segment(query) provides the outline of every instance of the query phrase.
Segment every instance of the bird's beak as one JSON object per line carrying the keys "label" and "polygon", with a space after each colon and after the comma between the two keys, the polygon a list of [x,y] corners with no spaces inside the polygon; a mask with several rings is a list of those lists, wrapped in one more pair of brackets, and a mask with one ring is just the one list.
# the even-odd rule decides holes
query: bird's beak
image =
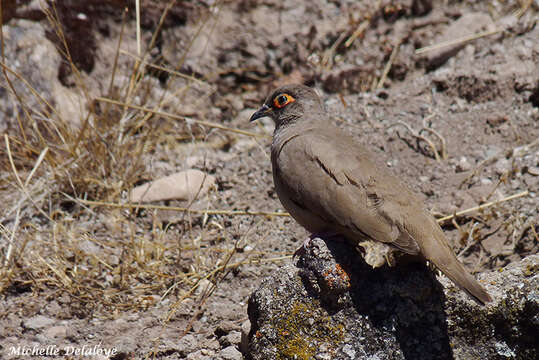
{"label": "bird's beak", "polygon": [[273,110],[268,105],[264,104],[262,107],[251,116],[249,121],[252,122],[258,119],[269,115],[269,113]]}

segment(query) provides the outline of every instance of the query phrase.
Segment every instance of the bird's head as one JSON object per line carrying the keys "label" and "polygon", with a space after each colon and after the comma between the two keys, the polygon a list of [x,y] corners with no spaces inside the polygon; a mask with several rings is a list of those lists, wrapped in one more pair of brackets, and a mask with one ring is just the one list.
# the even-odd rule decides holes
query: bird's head
{"label": "bird's head", "polygon": [[260,109],[253,114],[250,119],[251,122],[263,117],[269,116],[274,120],[276,127],[304,118],[304,115],[313,114],[322,112],[323,107],[319,97],[313,89],[304,85],[290,84],[278,88],[269,95]]}

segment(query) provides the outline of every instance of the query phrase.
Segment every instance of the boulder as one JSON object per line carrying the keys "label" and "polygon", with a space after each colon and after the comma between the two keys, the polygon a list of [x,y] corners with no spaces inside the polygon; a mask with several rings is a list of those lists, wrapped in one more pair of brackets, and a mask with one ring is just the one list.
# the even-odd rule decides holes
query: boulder
{"label": "boulder", "polygon": [[483,274],[478,278],[495,299],[484,307],[477,304],[445,278],[436,279],[436,273],[423,264],[410,262],[393,267],[372,268],[365,263],[354,248],[344,241],[315,239],[299,257],[295,265],[287,265],[265,280],[250,297],[248,311],[251,327],[248,337],[248,345],[244,355],[249,359],[449,359],[526,359],[539,358],[538,344],[535,337],[539,332],[538,299],[538,255],[531,256],[500,271]]}

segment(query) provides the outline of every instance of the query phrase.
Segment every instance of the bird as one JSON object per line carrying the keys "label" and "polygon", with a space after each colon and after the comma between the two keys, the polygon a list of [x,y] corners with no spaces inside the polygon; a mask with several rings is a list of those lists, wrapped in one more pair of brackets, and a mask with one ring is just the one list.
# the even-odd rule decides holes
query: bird
{"label": "bird", "polygon": [[382,162],[355,138],[332,123],[317,93],[310,87],[298,84],[289,84],[275,89],[266,99],[263,105],[250,118],[250,122],[269,116],[275,123],[271,147],[271,163],[275,190],[283,206],[296,221],[312,234],[338,234],[354,242],[369,242],[380,243],[433,264],[481,306],[493,299],[457,258],[448,244],[443,231],[434,217],[427,209],[422,200]]}

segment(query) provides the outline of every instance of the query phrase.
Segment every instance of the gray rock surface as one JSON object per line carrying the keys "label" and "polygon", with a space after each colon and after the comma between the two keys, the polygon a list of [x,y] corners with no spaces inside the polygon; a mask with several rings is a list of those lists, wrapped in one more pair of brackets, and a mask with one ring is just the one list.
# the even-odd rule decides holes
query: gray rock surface
{"label": "gray rock surface", "polygon": [[297,266],[288,265],[265,280],[249,299],[248,313],[251,324],[247,359],[454,359],[530,359],[539,357],[539,350],[533,334],[539,333],[538,299],[538,281],[539,255],[534,255],[499,272],[483,274],[479,278],[494,298],[494,302],[484,307],[478,306],[447,279],[441,278],[442,286],[432,270],[418,263],[401,264],[394,268],[373,269],[366,265],[352,247],[343,241],[333,240],[326,242],[316,238],[297,261]]}

